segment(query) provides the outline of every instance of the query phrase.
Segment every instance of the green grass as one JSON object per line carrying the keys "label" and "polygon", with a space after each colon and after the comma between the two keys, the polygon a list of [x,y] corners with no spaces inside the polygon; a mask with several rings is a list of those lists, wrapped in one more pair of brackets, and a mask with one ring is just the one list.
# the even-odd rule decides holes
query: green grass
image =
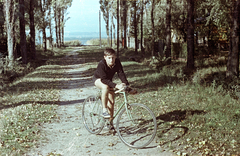
{"label": "green grass", "polygon": [[41,129],[41,125],[45,123],[49,123],[53,121],[58,118],[56,113],[56,109],[58,104],[60,87],[64,81],[61,77],[61,74],[65,68],[62,64],[62,58],[67,52],[74,50],[70,48],[66,48],[64,49],[55,49],[51,51],[44,52],[40,50],[37,51],[37,58],[34,62],[30,62],[28,67],[26,70],[23,65],[23,67],[26,72],[19,77],[15,78],[12,82],[4,86],[0,92],[1,93],[0,104],[0,155],[22,155],[28,151],[28,150],[37,146],[39,141],[45,138]]}
{"label": "green grass", "polygon": [[[185,71],[186,62],[182,61],[173,60],[171,65],[164,66],[160,69],[155,69],[149,66],[145,63],[139,63],[128,60],[128,56],[132,53],[126,50],[127,55],[123,53],[120,58],[122,60],[123,68],[132,87],[137,89],[140,94],[134,95],[129,95],[130,103],[135,102],[142,103],[151,108],[156,116],[158,124],[158,128],[156,142],[164,149],[180,154],[197,155],[195,154],[210,155],[235,155],[240,154],[240,132],[239,128],[240,116],[240,104],[236,95],[237,91],[239,92],[239,85],[238,80],[229,81],[225,79],[226,63],[222,58],[207,58],[201,61],[201,63],[196,62],[197,70],[190,72]],[[84,52],[84,56],[93,61],[87,64],[92,75],[101,55],[101,49],[95,52],[90,49]],[[96,53],[95,62],[93,58]],[[115,81],[120,82],[116,77]],[[78,54],[83,55],[83,53]]]}

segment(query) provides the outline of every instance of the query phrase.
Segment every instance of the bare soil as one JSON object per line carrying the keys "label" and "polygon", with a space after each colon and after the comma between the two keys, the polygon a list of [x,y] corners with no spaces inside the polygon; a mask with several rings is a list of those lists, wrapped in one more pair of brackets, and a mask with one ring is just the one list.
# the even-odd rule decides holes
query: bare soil
{"label": "bare soil", "polygon": [[87,69],[85,67],[84,63],[85,58],[79,58],[76,52],[77,50],[81,50],[80,46],[68,54],[62,59],[62,63],[64,68],[64,73],[62,73],[62,77],[66,79],[65,83],[62,85],[62,89],[60,93],[59,106],[57,111],[59,119],[55,123],[47,124],[43,125],[42,129],[45,135],[43,141],[40,142],[38,147],[34,149],[31,149],[27,155],[32,156],[37,156],[41,155],[45,156],[56,155],[68,156],[97,155],[111,156],[118,155],[127,155],[162,156],[170,156],[175,154],[166,151],[160,147],[158,145],[155,140],[147,147],[143,149],[132,149],[123,144],[119,138],[117,134],[115,135],[110,134],[107,128],[104,128],[102,132],[98,135],[94,135],[89,133],[85,128],[82,122],[81,115],[81,111],[79,111],[85,98],[90,95],[97,92],[97,89],[93,86],[92,77],[85,74]]}

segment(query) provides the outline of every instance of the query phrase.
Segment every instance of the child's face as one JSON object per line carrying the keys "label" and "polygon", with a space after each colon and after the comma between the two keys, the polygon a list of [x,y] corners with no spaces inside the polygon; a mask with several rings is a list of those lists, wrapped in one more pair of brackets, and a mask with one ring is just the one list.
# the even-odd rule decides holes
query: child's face
{"label": "child's face", "polygon": [[111,66],[115,64],[115,62],[116,56],[114,55],[106,55],[108,56],[104,56],[104,60],[105,59],[108,66]]}

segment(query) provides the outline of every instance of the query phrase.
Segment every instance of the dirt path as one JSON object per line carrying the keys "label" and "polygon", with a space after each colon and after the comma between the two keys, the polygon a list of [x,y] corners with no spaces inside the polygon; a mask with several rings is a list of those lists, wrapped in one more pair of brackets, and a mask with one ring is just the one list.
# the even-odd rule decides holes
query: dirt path
{"label": "dirt path", "polygon": [[159,155],[157,156],[175,155],[164,151],[159,147],[157,145],[154,141],[145,149],[137,149],[139,150],[129,148],[121,142],[117,135],[113,136],[110,134],[106,128],[104,128],[100,135],[92,135],[85,129],[81,119],[81,111],[76,107],[82,107],[82,104],[85,98],[91,94],[97,91],[93,85],[91,76],[87,77],[82,73],[86,70],[84,67],[84,58],[78,58],[76,51],[81,49],[80,48],[73,51],[66,56],[63,60],[67,65],[65,66],[67,70],[63,73],[63,77],[68,80],[63,86],[60,95],[60,104],[57,111],[60,118],[59,122],[44,125],[43,129],[48,140],[47,142],[41,142],[39,147],[30,151],[27,155],[32,156],[32,155],[36,156],[41,155],[46,156],[52,154],[66,156],[99,155],[109,156],[120,155]]}

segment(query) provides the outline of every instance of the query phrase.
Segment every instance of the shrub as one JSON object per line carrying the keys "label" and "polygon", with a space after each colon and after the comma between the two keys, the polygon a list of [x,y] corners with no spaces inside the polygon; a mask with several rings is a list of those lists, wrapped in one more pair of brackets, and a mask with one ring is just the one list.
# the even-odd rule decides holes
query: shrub
{"label": "shrub", "polygon": [[[86,43],[86,45],[99,45],[100,44],[100,40],[98,39],[90,39],[92,40],[88,40]],[[101,45],[103,46],[107,46],[108,44],[108,39],[101,39]]]}
{"label": "shrub", "polygon": [[30,65],[30,63],[26,64],[28,65],[21,64],[21,57],[13,61],[11,67],[9,65],[9,60],[7,56],[5,58],[1,58],[0,63],[0,89],[4,87],[9,83],[10,83],[18,77],[20,77],[33,70],[33,69]]}
{"label": "shrub", "polygon": [[82,45],[81,41],[77,40],[74,40],[70,41],[65,41],[64,44],[66,46],[81,46]]}

